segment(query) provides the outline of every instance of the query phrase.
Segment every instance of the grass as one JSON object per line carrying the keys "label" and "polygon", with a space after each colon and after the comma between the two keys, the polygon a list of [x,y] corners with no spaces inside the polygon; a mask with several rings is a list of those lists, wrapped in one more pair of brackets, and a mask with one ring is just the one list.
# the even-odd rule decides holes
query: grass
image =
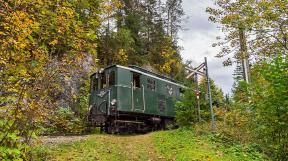
{"label": "grass", "polygon": [[265,160],[261,154],[255,150],[252,146],[246,145],[237,144],[229,145],[223,143],[218,135],[206,134],[208,135],[196,136],[192,129],[178,129],[176,130],[166,131],[162,131],[154,133],[154,138],[156,146],[158,151],[164,155],[168,160],[185,161],[189,160],[194,161],[203,160],[207,161],[211,160],[216,161],[249,161]]}
{"label": "grass", "polygon": [[105,135],[95,134],[82,141],[78,141],[67,143],[63,143],[55,145],[44,145],[36,147],[34,151],[34,160],[51,160],[64,161],[71,160],[88,161],[92,160],[111,161],[132,161],[137,160],[141,161],[156,160],[161,160],[162,157],[156,153],[151,135],[152,134],[140,135],[129,136],[109,135]]}
{"label": "grass", "polygon": [[170,160],[185,161],[189,160],[194,161],[203,160],[207,161],[211,160],[215,161],[219,160],[220,161],[230,160],[235,161],[239,160],[243,161],[254,160],[264,160],[261,155],[252,147],[238,144],[228,145],[224,144],[219,136],[208,134],[200,136],[196,136],[192,129],[178,129],[177,130],[161,131],[143,135],[132,135],[128,136],[95,134],[87,137],[83,140],[71,142],[50,145],[48,144],[35,147],[33,154],[33,160],[50,160],[65,161],[69,160],[82,161],[98,160],[105,161],[147,161]]}

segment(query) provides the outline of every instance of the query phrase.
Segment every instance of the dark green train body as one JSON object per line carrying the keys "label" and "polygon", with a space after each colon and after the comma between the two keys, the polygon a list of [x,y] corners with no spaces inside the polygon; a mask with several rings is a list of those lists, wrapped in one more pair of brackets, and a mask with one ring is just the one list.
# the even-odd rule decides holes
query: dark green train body
{"label": "dark green train body", "polygon": [[175,115],[175,103],[180,97],[181,92],[185,87],[179,84],[175,81],[171,79],[151,72],[135,66],[126,67],[117,65],[114,65],[91,75],[91,89],[89,101],[89,109],[88,123],[92,126],[99,126],[109,133],[125,131],[144,131],[162,128],[173,122]]}

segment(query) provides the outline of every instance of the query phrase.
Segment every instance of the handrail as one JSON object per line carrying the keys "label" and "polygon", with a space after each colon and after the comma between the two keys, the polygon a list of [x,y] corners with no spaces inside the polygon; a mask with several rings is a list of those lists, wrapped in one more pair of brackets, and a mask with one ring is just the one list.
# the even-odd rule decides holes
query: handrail
{"label": "handrail", "polygon": [[134,111],[135,110],[134,107],[134,94],[133,89],[134,91],[133,86],[133,82],[131,82],[131,105],[132,109],[130,110]]}
{"label": "handrail", "polygon": [[[108,106],[106,106],[106,111],[109,111],[107,112],[109,116],[110,114],[110,106],[111,100],[110,96],[111,98],[111,93],[109,89],[108,92]],[[107,110],[108,107],[109,110]]]}
{"label": "handrail", "polygon": [[146,107],[145,102],[145,94],[143,93],[145,93],[144,89],[144,85],[142,83],[142,92],[143,106],[143,113],[144,113],[146,109],[145,105]]}

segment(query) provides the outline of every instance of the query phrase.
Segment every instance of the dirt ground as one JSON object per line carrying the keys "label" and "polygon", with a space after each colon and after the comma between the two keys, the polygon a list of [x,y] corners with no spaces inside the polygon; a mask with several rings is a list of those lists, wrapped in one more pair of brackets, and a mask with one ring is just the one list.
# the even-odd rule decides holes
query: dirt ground
{"label": "dirt ground", "polygon": [[56,144],[67,143],[76,141],[85,140],[90,136],[88,135],[82,135],[80,136],[42,136],[38,138],[38,141],[43,144],[49,145],[50,144]]}

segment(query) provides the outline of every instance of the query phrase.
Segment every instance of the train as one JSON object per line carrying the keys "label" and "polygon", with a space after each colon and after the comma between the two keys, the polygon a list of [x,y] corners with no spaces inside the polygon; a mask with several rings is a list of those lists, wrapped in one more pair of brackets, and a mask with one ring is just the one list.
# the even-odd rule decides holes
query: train
{"label": "train", "polygon": [[108,133],[137,132],[144,132],[168,128],[169,126],[173,126],[175,119],[175,104],[180,98],[186,87],[180,83],[170,78],[142,68],[137,66],[132,65],[127,67],[119,65],[113,65],[103,69],[99,70],[90,76],[90,84],[89,107],[87,121],[89,127],[100,127],[101,131]]}

